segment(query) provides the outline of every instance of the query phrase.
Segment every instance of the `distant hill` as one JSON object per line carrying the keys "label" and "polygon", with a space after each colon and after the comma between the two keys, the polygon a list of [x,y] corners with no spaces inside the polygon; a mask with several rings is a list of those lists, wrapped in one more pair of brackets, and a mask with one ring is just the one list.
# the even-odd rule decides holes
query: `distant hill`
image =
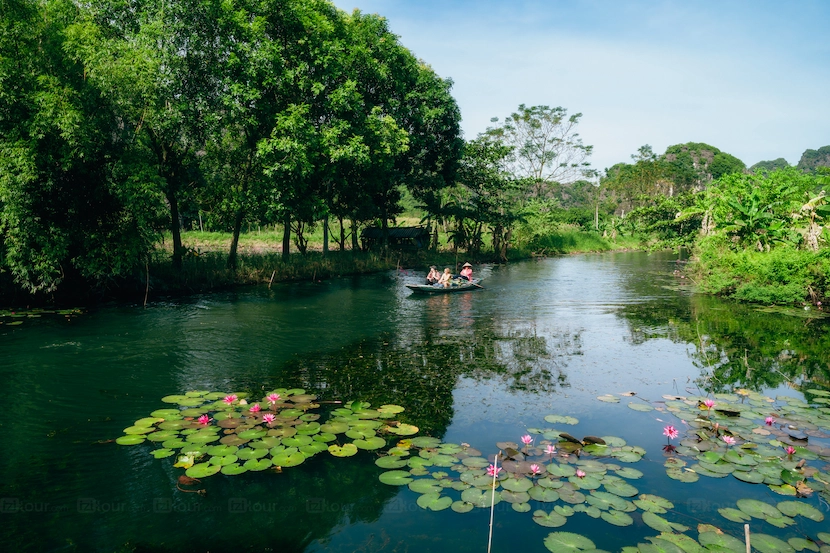
{"label": "distant hill", "polygon": [[761,161],[751,166],[749,169],[752,173],[760,170],[771,171],[786,168],[790,166],[786,159],[782,158],[778,158],[774,160],[765,161]]}
{"label": "distant hill", "polygon": [[823,146],[817,150],[807,149],[802,155],[797,167],[803,171],[813,173],[817,167],[830,167],[830,146]]}
{"label": "distant hill", "polygon": [[677,191],[696,190],[701,190],[711,181],[727,174],[746,171],[746,166],[743,161],[708,144],[707,143],[690,143],[668,146],[663,158],[669,167],[668,174],[669,178],[675,182]]}

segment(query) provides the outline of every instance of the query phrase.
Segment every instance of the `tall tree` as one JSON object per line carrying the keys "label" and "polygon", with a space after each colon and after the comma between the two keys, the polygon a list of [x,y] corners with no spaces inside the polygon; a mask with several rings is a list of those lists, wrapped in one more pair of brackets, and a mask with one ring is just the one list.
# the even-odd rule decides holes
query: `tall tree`
{"label": "tall tree", "polygon": [[576,129],[582,116],[581,112],[568,117],[567,109],[560,107],[538,106],[528,107],[522,103],[516,112],[512,113],[500,124],[488,129],[487,133],[514,147],[513,171],[518,177],[531,179],[533,185],[532,194],[538,197],[546,194],[547,182],[571,183],[584,177],[584,172],[590,165],[587,160],[592,152],[592,146],[584,145]]}

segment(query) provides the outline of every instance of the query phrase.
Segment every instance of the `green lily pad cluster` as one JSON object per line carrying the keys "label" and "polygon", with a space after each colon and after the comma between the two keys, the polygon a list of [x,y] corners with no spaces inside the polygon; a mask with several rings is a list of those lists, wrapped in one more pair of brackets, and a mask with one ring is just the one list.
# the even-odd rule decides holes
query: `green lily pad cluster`
{"label": "green lily pad cluster", "polygon": [[157,458],[178,456],[174,466],[186,468],[186,475],[192,478],[202,478],[219,473],[232,475],[275,468],[295,467],[316,454],[326,452],[336,457],[349,457],[361,450],[379,450],[386,447],[390,437],[415,435],[419,428],[394,420],[405,409],[397,405],[384,405],[376,409],[366,402],[349,402],[333,410],[325,422],[320,423],[321,415],[313,411],[320,407],[316,397],[300,389],[280,388],[267,393],[262,399],[252,400],[247,394],[203,391],[191,391],[181,395],[165,396],[161,401],[176,406],[157,410],[124,430],[124,435],[114,440],[121,445],[133,446],[149,441],[159,446],[150,453]]}
{"label": "green lily pad cluster", "polygon": [[[580,512],[614,526],[628,526],[640,521],[659,531],[680,532],[689,528],[664,516],[674,505],[667,499],[652,494],[642,494],[631,482],[643,477],[643,472],[617,463],[636,463],[646,453],[642,448],[627,445],[622,438],[612,436],[576,438],[560,430],[530,428],[527,432],[543,436],[541,442],[533,444],[529,433],[521,443],[499,442],[500,454],[491,459],[498,464],[498,469],[480,451],[465,444],[444,443],[433,437],[419,437],[404,441],[375,463],[388,471],[379,474],[380,481],[389,485],[406,486],[418,495],[417,504],[425,509],[437,511],[448,509],[461,513],[490,508],[491,504],[510,503],[513,511],[529,513],[536,524],[551,528],[563,527],[571,517]],[[545,543],[549,549],[566,551],[574,548],[595,549],[588,538],[564,532],[550,534]],[[574,425],[579,422],[574,418],[548,415],[545,421]],[[578,449],[580,455],[571,454]]]}
{"label": "green lily pad cluster", "polygon": [[665,463],[667,475],[676,480],[689,483],[697,481],[699,477],[724,478],[731,476],[747,483],[767,485],[773,492],[787,496],[807,496],[817,491],[830,501],[830,472],[806,464],[811,461],[830,461],[830,392],[816,389],[804,390],[809,402],[797,397],[781,396],[774,399],[742,388],[731,394],[715,394],[714,398],[673,396],[665,396],[661,402],[637,403],[670,412],[679,419],[678,430],[685,430],[677,447],[669,446],[667,450],[678,455],[669,457]]}

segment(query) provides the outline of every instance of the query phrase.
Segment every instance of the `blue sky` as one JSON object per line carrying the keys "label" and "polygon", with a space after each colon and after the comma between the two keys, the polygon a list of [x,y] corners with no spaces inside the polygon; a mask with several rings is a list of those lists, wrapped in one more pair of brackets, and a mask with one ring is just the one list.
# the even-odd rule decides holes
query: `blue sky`
{"label": "blue sky", "polygon": [[481,0],[333,0],[337,8],[382,14],[401,42],[440,74],[455,81],[453,92],[461,109],[465,138],[473,138],[490,124],[490,118],[507,116],[521,104],[563,106],[570,114],[583,113],[579,130],[584,143],[595,146],[591,166],[602,170],[618,162],[627,162],[642,144],[650,144],[658,154],[673,144],[702,141],[738,157],[748,165],[781,157],[796,165],[803,151],[830,144],[830,0],[698,0],[677,1],[575,0],[567,1]]}

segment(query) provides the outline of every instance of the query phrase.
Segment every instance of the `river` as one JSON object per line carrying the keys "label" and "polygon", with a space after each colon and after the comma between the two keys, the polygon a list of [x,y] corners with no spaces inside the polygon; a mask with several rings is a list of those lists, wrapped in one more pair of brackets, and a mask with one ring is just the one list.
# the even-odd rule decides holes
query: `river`
{"label": "river", "polygon": [[[129,447],[112,443],[133,422],[164,406],[161,397],[193,390],[260,392],[280,387],[301,388],[325,401],[354,400],[404,406],[403,420],[446,442],[470,444],[487,455],[496,453],[496,441],[516,441],[530,428],[550,427],[543,416],[554,414],[576,417],[578,436],[621,436],[649,452],[637,467],[645,475],[635,483],[641,491],[670,497],[687,525],[713,521],[724,481],[704,478],[693,486],[668,479],[663,469],[663,426],[672,416],[659,409],[645,414],[625,408],[626,392],[659,404],[664,396],[703,396],[744,387],[767,395],[800,397],[803,385],[830,386],[828,330],[824,319],[744,307],[691,293],[676,270],[682,262],[675,253],[617,253],[572,256],[477,268],[486,290],[426,297],[413,296],[403,283],[420,281],[419,274],[397,273],[252,288],[180,299],[100,306],[74,315],[49,314],[6,320],[0,327],[0,386],[7,406],[0,420],[3,440],[0,471],[0,537],[5,551],[485,551],[488,537],[489,510],[431,512],[416,506],[417,493],[380,483],[370,452],[339,460],[326,453],[277,474],[271,471],[205,478],[204,494],[179,492],[173,458],[153,459],[149,442]],[[503,503],[495,508],[493,551],[542,551],[544,537],[551,532]],[[615,551],[655,533],[640,523],[621,529],[578,513],[561,530],[590,535],[598,548]],[[596,401],[602,394],[617,394],[622,405]],[[757,485],[747,492],[751,497],[768,497]],[[822,507],[816,494],[810,504]]]}

